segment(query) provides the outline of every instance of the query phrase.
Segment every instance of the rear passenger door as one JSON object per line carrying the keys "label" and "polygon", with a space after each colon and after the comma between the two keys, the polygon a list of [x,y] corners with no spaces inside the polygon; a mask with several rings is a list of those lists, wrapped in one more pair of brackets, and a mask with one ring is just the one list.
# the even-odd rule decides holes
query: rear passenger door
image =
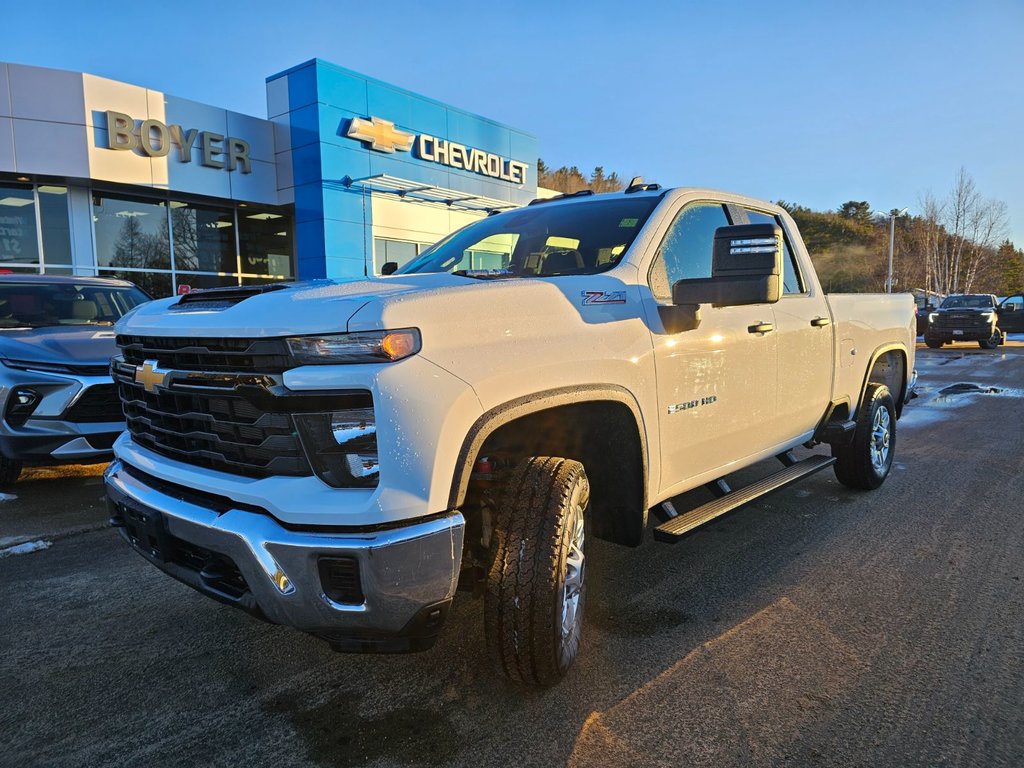
{"label": "rear passenger door", "polygon": [[831,399],[833,366],[833,332],[829,307],[822,291],[802,275],[791,244],[793,240],[780,217],[768,212],[744,208],[750,223],[771,223],[779,225],[784,230],[783,279],[783,296],[774,306],[778,352],[778,405],[774,423],[775,435],[779,442],[788,441],[816,428]]}
{"label": "rear passenger door", "polygon": [[1024,333],[1024,295],[1015,295],[1007,298],[998,306],[998,326],[1004,333]]}

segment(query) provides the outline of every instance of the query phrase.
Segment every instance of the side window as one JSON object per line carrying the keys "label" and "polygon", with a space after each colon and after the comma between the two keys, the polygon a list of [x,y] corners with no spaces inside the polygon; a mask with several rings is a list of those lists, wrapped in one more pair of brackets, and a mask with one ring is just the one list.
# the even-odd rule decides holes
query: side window
{"label": "side window", "polygon": [[650,272],[649,280],[653,295],[660,300],[671,300],[671,288],[677,280],[695,278],[706,278],[711,276],[712,258],[715,230],[720,227],[729,226],[724,207],[716,203],[696,203],[688,206],[677,215],[659,249]]}
{"label": "side window", "polygon": [[[788,294],[796,294],[803,293],[804,289],[797,264],[789,246],[788,239],[784,236],[783,245],[783,293]],[[777,224],[782,228],[782,223],[775,217],[768,214],[750,209],[746,209],[751,224],[770,223]]]}

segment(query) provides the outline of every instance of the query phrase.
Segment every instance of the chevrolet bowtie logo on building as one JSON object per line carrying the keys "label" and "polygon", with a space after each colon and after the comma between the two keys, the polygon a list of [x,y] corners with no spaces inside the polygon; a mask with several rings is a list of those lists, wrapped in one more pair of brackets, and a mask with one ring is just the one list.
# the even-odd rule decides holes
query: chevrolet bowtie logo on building
{"label": "chevrolet bowtie logo on building", "polygon": [[411,150],[416,135],[397,129],[393,122],[374,117],[368,119],[354,118],[350,121],[346,136],[369,143],[372,149],[393,154],[396,150],[403,151]]}
{"label": "chevrolet bowtie logo on building", "polygon": [[368,143],[373,150],[389,153],[411,151],[417,159],[471,172],[519,185],[526,183],[528,164],[493,153],[427,134],[414,134],[396,128],[393,122],[373,116],[367,118],[352,118],[345,133],[347,137]]}
{"label": "chevrolet bowtie logo on building", "polygon": [[135,382],[143,385],[145,390],[151,393],[155,393],[158,387],[165,386],[166,379],[169,372],[159,370],[158,365],[156,361],[147,360],[141,366],[136,367],[135,378]]}

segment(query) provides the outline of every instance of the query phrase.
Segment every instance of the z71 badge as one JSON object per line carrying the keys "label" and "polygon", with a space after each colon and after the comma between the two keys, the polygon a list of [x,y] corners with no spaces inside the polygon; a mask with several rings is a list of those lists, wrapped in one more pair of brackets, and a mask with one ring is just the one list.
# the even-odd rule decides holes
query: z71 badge
{"label": "z71 badge", "polygon": [[581,291],[582,305],[609,304],[622,304],[626,303],[626,290],[609,292],[603,291]]}

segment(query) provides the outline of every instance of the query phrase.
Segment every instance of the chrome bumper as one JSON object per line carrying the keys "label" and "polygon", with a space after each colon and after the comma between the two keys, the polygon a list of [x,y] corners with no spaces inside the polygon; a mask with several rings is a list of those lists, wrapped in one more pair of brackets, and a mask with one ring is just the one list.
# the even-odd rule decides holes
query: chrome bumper
{"label": "chrome bumper", "polygon": [[[126,507],[159,512],[164,529],[174,538],[231,559],[243,577],[249,594],[235,599],[206,586],[199,571],[162,558],[133,543],[135,549],[167,573],[206,594],[279,623],[320,635],[342,650],[373,651],[404,651],[429,647],[440,628],[457,585],[461,560],[464,520],[459,511],[399,528],[341,533],[288,530],[267,514],[241,509],[212,509],[146,485],[145,481],[128,472],[123,462],[115,459],[105,472],[106,490],[115,516]],[[330,599],[321,585],[318,564],[321,557],[355,557],[365,601],[360,604],[340,604]]]}

